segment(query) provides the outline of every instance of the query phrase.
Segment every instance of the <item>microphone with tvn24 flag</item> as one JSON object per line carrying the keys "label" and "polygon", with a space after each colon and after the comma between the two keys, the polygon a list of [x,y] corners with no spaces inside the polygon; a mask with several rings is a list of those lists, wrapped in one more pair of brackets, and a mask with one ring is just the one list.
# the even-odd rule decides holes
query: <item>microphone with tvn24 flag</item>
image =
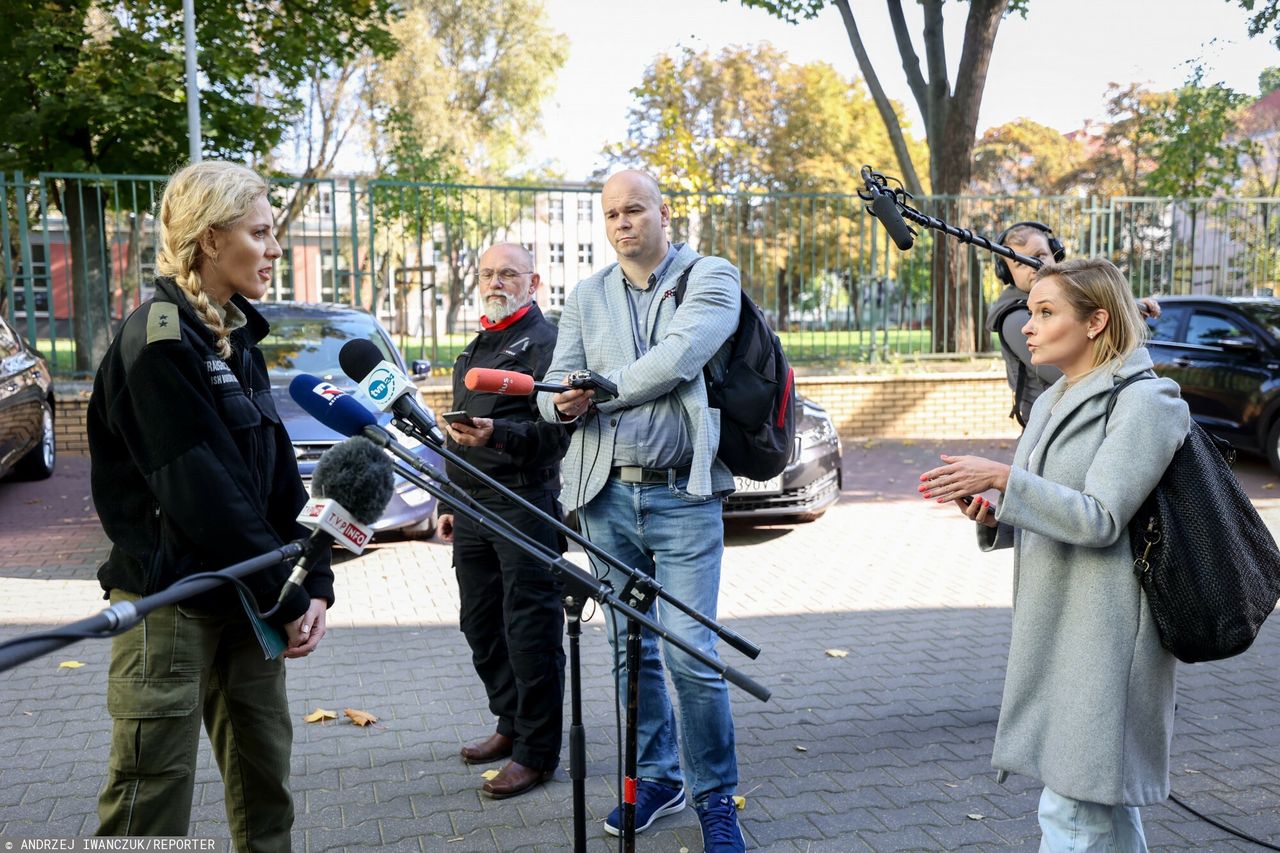
{"label": "microphone with tvn24 flag", "polygon": [[[300,587],[308,573],[310,564],[334,542],[355,554],[359,555],[372,536],[371,525],[377,521],[390,501],[394,487],[392,462],[367,438],[354,436],[327,449],[317,462],[311,481],[311,497],[297,517],[299,523],[314,530],[305,543],[304,551],[282,589],[279,600],[283,601],[294,588]],[[309,383],[314,377],[295,377]],[[320,386],[328,385],[317,380]]]}
{"label": "microphone with tvn24 flag", "polygon": [[363,393],[383,412],[390,410],[399,417],[411,423],[437,446],[445,444],[445,437],[428,412],[417,402],[417,388],[394,362],[388,360],[375,344],[365,339],[351,339],[344,344],[339,353],[339,363],[345,374],[358,384]]}
{"label": "microphone with tvn24 flag", "polygon": [[596,402],[606,402],[616,397],[618,392],[615,384],[589,370],[576,370],[565,375],[565,385],[535,381],[531,376],[516,372],[485,368],[471,368],[465,376],[464,382],[467,389],[478,392],[505,395],[525,396],[538,392],[559,393],[575,389],[596,390]]}

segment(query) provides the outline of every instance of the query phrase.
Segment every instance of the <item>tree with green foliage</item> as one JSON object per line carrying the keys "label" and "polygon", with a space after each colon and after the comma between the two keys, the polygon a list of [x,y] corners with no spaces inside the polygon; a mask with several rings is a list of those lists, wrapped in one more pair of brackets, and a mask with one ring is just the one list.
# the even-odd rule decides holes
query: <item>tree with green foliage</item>
{"label": "tree with green foliage", "polygon": [[[16,0],[6,5],[6,26],[0,30],[0,171],[121,174],[167,174],[184,163],[188,151],[181,0],[70,0],[58,3]],[[292,0],[288,3],[262,2],[200,5],[197,21],[204,155],[241,160],[268,153],[300,106],[299,87],[322,69],[341,63],[367,49],[388,50],[392,45],[386,26],[390,16],[391,0]],[[109,339],[111,328],[104,295],[111,287],[105,224],[108,208],[130,202],[111,195],[110,186],[87,178],[46,179],[48,196],[65,217],[72,254],[76,370],[92,372]]]}
{"label": "tree with green foliage", "polygon": [[1259,98],[1263,97],[1280,88],[1280,66],[1272,66],[1263,70],[1259,75]]}
{"label": "tree with green foliage", "polygon": [[[1011,11],[1025,15],[1028,0],[970,0],[955,82],[950,79],[944,37],[944,0],[919,0],[924,12],[923,43],[926,63],[922,69],[900,0],[885,0],[906,78],[924,122],[929,154],[928,178],[933,195],[956,196],[967,189],[972,173],[972,159],[978,116],[995,38],[1002,18]],[[902,180],[909,191],[919,195],[925,188],[896,115],[868,55],[849,0],[739,0],[745,6],[761,8],[782,19],[793,22],[817,16],[826,6],[834,6],[840,15],[860,69],[892,141]],[[955,306],[943,322],[934,322],[934,348],[939,351],[974,351],[979,345],[982,318],[969,307],[981,304],[980,282],[970,276],[952,240],[933,240],[933,298],[935,306]],[[932,212],[944,219],[956,215],[955,207],[944,204]]]}
{"label": "tree with green foliage", "polygon": [[[715,54],[688,49],[659,57],[646,70],[640,84],[633,88],[626,141],[610,146],[604,154],[612,166],[642,167],[662,176],[670,187],[691,192],[853,192],[862,185],[858,174],[861,164],[892,157],[891,143],[860,81],[844,79],[828,63],[795,64],[783,52],[766,43],[760,45],[729,47]],[[923,154],[923,144],[907,137],[913,154]]]}
{"label": "tree with green foliage", "polygon": [[1147,180],[1153,194],[1185,198],[1209,197],[1230,188],[1241,174],[1240,159],[1245,149],[1235,134],[1239,113],[1247,98],[1223,83],[1205,84],[1203,69],[1197,67],[1185,86],[1177,90],[1169,110],[1149,116],[1150,134],[1155,141],[1151,151],[1155,165]]}
{"label": "tree with green foliage", "polygon": [[[866,224],[860,205],[839,204],[839,211],[829,209],[829,200],[756,198],[755,204],[744,204],[730,193],[853,193],[861,186],[860,165],[893,157],[890,140],[861,82],[844,78],[828,63],[797,64],[769,44],[725,48],[719,52],[683,50],[657,58],[634,89],[626,141],[608,147],[604,153],[611,165],[647,169],[675,193],[669,197],[677,231],[696,222],[699,243],[728,254],[770,259],[764,264],[743,263],[746,287],[772,307],[779,327],[786,327],[791,306],[818,298],[834,274],[849,287],[857,284],[848,267],[856,262],[847,236]],[[767,231],[758,227],[765,209],[781,211]],[[923,154],[923,144],[908,137],[914,155]]]}
{"label": "tree with green foliage", "polygon": [[1070,138],[1055,129],[1026,118],[987,129],[976,144],[974,151],[974,174],[971,188],[983,194],[1002,195],[1032,194],[1037,195],[1064,194],[1079,185],[1088,156],[1084,143],[1080,139]]}
{"label": "tree with green foliage", "polygon": [[1104,125],[1101,143],[1086,167],[1092,176],[1095,194],[1114,196],[1135,196],[1149,193],[1148,176],[1156,166],[1155,153],[1161,130],[1156,121],[1171,108],[1174,93],[1151,91],[1139,83],[1120,84],[1111,83],[1106,94],[1106,112],[1108,120]]}
{"label": "tree with green foliage", "polygon": [[1249,36],[1254,37],[1265,34],[1272,39],[1276,46],[1280,48],[1280,0],[1227,0],[1228,4],[1237,5],[1251,15],[1248,26]]}

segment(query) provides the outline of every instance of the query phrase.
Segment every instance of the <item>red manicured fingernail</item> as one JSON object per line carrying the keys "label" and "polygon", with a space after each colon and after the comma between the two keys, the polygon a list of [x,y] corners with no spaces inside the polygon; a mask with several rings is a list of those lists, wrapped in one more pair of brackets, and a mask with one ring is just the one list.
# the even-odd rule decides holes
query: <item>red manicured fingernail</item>
{"label": "red manicured fingernail", "polygon": [[920,479],[921,483],[927,480],[927,476],[926,474],[922,474],[919,479]]}
{"label": "red manicured fingernail", "polygon": [[927,499],[932,498],[932,494],[930,492],[924,491],[923,493],[923,497]]}

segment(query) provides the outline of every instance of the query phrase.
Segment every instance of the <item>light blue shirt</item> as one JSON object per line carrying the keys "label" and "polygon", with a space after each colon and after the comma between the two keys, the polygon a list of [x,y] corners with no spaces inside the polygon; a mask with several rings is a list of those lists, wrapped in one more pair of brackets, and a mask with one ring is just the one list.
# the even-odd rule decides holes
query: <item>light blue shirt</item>
{"label": "light blue shirt", "polygon": [[[613,465],[658,468],[683,467],[691,462],[694,453],[688,428],[675,393],[669,393],[636,407],[615,413],[618,423],[614,448]],[[637,358],[645,354],[653,343],[645,332],[645,322],[655,298],[659,298],[663,288],[658,286],[668,271],[683,244],[669,244],[667,255],[649,277],[646,288],[639,288],[623,277]]]}

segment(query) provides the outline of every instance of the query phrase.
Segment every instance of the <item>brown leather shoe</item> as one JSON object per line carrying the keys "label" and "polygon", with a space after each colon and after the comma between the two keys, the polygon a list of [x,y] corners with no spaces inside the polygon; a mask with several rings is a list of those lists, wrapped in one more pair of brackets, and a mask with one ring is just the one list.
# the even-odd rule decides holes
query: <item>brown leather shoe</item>
{"label": "brown leather shoe", "polygon": [[483,795],[492,799],[503,799],[516,796],[554,777],[554,769],[543,771],[527,767],[511,760],[499,771],[498,775],[484,783],[481,790]]}
{"label": "brown leather shoe", "polygon": [[511,756],[513,749],[513,739],[496,732],[485,740],[475,744],[463,746],[460,751],[460,756],[465,764],[481,764],[494,762]]}

